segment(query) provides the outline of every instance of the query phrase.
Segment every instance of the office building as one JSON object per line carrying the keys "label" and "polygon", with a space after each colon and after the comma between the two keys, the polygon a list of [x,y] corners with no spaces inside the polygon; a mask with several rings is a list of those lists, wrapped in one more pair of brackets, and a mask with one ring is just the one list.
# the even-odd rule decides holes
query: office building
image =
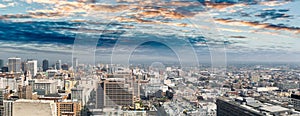
{"label": "office building", "polygon": [[4,68],[4,62],[1,58],[0,61],[0,68],[1,70],[3,66]]}
{"label": "office building", "polygon": [[21,69],[22,71],[26,71],[27,69],[27,61],[22,61],[21,64]]}
{"label": "office building", "polygon": [[78,66],[78,59],[77,58],[73,58],[72,66],[74,71],[76,71]]}
{"label": "office building", "polygon": [[17,79],[16,79],[14,74],[1,74],[0,77],[0,88],[4,88],[9,87],[10,90],[17,90],[18,86],[17,85]]}
{"label": "office building", "polygon": [[60,70],[61,68],[61,64],[62,66],[61,61],[62,60],[58,60],[55,64],[55,68],[56,70]]}
{"label": "office building", "polygon": [[27,69],[26,67],[27,71],[29,71],[29,72],[32,77],[36,76],[37,72],[37,60],[30,60],[32,61],[28,61],[26,65]]}
{"label": "office building", "polygon": [[4,73],[8,72],[8,67],[5,66],[1,68],[2,73]]}
{"label": "office building", "polygon": [[38,95],[43,95],[52,94],[57,92],[57,81],[53,80],[46,80],[40,79],[36,79],[34,80],[30,80],[29,83],[33,86],[33,90],[35,93],[36,91]]}
{"label": "office building", "polygon": [[12,115],[13,111],[13,101],[8,100],[4,100],[3,104],[4,102],[4,115],[2,116],[14,116]]}
{"label": "office building", "polygon": [[61,101],[56,103],[57,105],[57,116],[80,116],[81,106],[80,102],[69,100],[65,100],[67,101]]}
{"label": "office building", "polygon": [[254,111],[240,106],[242,105],[237,103],[236,103],[226,99],[219,98],[218,100],[217,98],[217,116],[263,116],[263,114]]}
{"label": "office building", "polygon": [[136,78],[133,78],[132,82],[133,80],[132,85],[133,83],[133,89],[134,91],[133,90],[134,97],[134,101],[139,101],[140,99],[140,79],[141,77],[140,76],[136,76]]}
{"label": "office building", "polygon": [[4,101],[5,89],[0,88],[0,115],[3,116],[4,114]]}
{"label": "office building", "polygon": [[82,101],[84,96],[83,93],[83,88],[82,87],[78,87],[76,88],[72,88],[71,91],[71,99],[74,100],[79,100],[77,101],[84,102]]}
{"label": "office building", "polygon": [[45,59],[44,61],[43,59],[42,65],[43,63],[42,67],[44,72],[48,70],[49,66],[49,61]]}
{"label": "office building", "polygon": [[12,58],[8,58],[8,71],[12,73],[17,73],[21,72],[21,58],[13,57]]}
{"label": "office building", "polygon": [[61,64],[61,69],[64,70],[69,70],[69,68],[68,64],[63,64],[62,66]]}
{"label": "office building", "polygon": [[30,85],[23,86],[19,85],[18,91],[18,95],[20,99],[32,99],[32,86]]}
{"label": "office building", "polygon": [[96,94],[96,102],[97,108],[111,107],[118,106],[125,106],[132,105],[134,101],[133,90],[130,86],[129,84],[125,83],[125,79],[123,78],[109,78],[111,79],[102,80],[102,81],[98,83]]}
{"label": "office building", "polygon": [[48,100],[35,100],[19,99],[13,103],[13,116],[25,116],[23,115],[30,116],[57,116],[57,110],[56,103],[54,101]]}

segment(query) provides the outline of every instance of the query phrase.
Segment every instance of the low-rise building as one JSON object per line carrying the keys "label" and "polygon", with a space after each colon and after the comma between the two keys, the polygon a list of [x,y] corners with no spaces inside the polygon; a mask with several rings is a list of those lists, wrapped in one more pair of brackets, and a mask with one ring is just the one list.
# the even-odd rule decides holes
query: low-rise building
{"label": "low-rise building", "polygon": [[56,103],[53,101],[39,100],[35,100],[19,99],[13,103],[13,112],[13,116],[25,116],[23,115],[30,116],[57,116],[57,112]]}

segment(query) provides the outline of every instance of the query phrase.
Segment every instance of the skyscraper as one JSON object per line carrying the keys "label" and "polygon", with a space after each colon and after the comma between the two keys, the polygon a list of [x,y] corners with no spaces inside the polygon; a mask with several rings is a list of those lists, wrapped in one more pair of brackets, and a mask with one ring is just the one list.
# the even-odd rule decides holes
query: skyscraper
{"label": "skyscraper", "polygon": [[30,60],[32,61],[28,61],[27,64],[27,71],[30,71],[30,73],[33,77],[34,76],[37,74],[37,60]]}
{"label": "skyscraper", "polygon": [[0,59],[0,70],[4,65],[4,63],[2,59]]}
{"label": "skyscraper", "polygon": [[8,68],[9,72],[14,72],[12,73],[21,72],[21,58],[13,57],[12,58],[8,58]]}
{"label": "skyscraper", "polygon": [[69,68],[68,64],[65,64],[61,65],[62,70],[68,70]]}
{"label": "skyscraper", "polygon": [[109,107],[120,106],[125,106],[132,105],[134,101],[134,97],[132,89],[127,83],[126,85],[125,79],[119,78],[118,79],[114,78],[115,79],[110,79],[104,80],[98,83],[97,87],[96,96],[96,107],[99,108]]}
{"label": "skyscraper", "polygon": [[4,114],[4,102],[3,104],[4,99],[5,89],[0,88],[0,115],[3,116]]}
{"label": "skyscraper", "polygon": [[61,60],[58,60],[55,65],[55,68],[58,70],[62,69],[61,68]]}
{"label": "skyscraper", "polygon": [[42,66],[44,73],[47,69],[48,70],[49,65],[49,61],[45,59],[44,61],[43,59],[43,66]]}
{"label": "skyscraper", "polygon": [[1,69],[3,74],[5,71],[5,73],[8,72],[8,67],[2,67]]}
{"label": "skyscraper", "polygon": [[24,61],[22,61],[21,64],[21,69],[22,71],[26,71],[27,70],[27,66],[26,68],[27,64],[27,60],[26,62]]}
{"label": "skyscraper", "polygon": [[72,66],[75,71],[76,71],[76,70],[78,66],[78,59],[77,58],[73,58]]}

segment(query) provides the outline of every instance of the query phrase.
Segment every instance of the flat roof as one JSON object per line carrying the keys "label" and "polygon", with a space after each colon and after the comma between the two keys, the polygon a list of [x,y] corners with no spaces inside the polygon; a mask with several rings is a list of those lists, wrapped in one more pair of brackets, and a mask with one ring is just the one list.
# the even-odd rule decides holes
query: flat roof
{"label": "flat roof", "polygon": [[16,103],[54,103],[54,101],[50,100],[35,100],[23,99],[19,99],[14,102]]}
{"label": "flat roof", "polygon": [[273,105],[275,106],[266,106],[259,108],[259,109],[269,112],[279,112],[290,111],[288,110],[290,109],[279,106],[277,106]]}

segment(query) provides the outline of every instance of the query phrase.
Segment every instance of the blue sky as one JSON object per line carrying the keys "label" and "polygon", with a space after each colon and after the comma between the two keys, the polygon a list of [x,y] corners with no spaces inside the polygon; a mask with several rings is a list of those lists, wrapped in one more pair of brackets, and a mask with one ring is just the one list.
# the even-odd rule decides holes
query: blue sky
{"label": "blue sky", "polygon": [[[97,62],[109,62],[113,53],[121,54],[124,53],[140,41],[150,41],[138,47],[131,53],[130,61],[178,61],[178,53],[183,54],[187,56],[195,54],[200,62],[209,62],[212,60],[221,60],[225,59],[222,47],[226,49],[226,60],[231,61],[291,62],[299,62],[300,44],[300,12],[296,7],[300,5],[300,1],[290,2],[275,1],[269,2],[262,2],[256,5],[240,4],[228,6],[205,8],[196,2],[192,0],[188,2],[174,1],[170,0],[161,2],[156,2],[146,1],[137,3],[124,0],[122,2],[113,0],[107,1],[97,0],[93,3],[83,0],[80,2],[75,1],[41,0],[2,0],[0,3],[0,58],[5,59],[11,56],[18,56],[26,58],[47,59],[62,59],[66,62],[71,59],[72,54],[88,61],[93,60]],[[180,52],[176,53],[175,49],[179,49],[179,47],[183,47],[187,49],[193,48],[193,51]],[[162,40],[170,41],[159,44],[151,41],[160,41]],[[114,49],[117,43],[120,47],[118,49]],[[211,59],[212,54],[218,59]],[[213,49],[219,53],[212,53]],[[186,45],[182,45],[186,42],[190,42]],[[75,53],[74,52],[74,40],[75,42]],[[171,43],[171,47],[166,44]]]}

